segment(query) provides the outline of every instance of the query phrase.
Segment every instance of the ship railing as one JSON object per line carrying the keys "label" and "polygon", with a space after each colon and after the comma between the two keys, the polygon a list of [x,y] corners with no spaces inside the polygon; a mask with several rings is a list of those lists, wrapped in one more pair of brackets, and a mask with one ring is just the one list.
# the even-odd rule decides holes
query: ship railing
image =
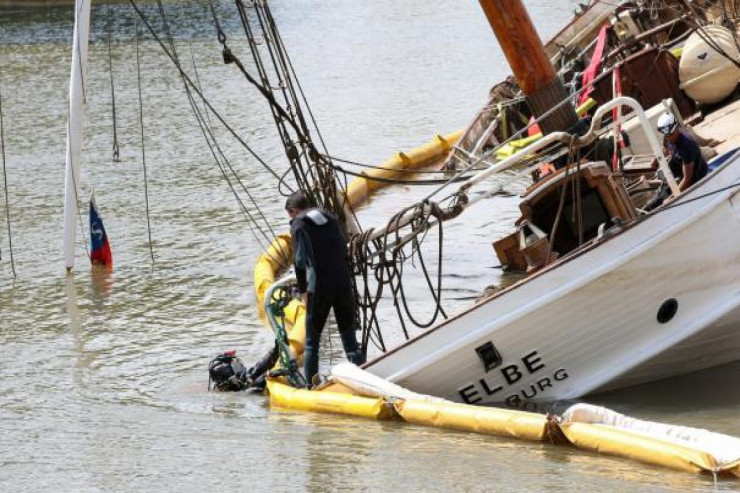
{"label": "ship railing", "polygon": [[[460,186],[456,195],[467,195],[470,190],[484,181],[494,176],[499,175],[528,160],[534,155],[551,146],[559,144],[574,148],[580,148],[591,144],[603,133],[602,124],[605,115],[617,108],[627,107],[633,111],[648,140],[653,155],[657,160],[660,168],[674,197],[680,195],[680,190],[663,153],[661,144],[643,108],[635,99],[623,96],[612,99],[597,109],[592,119],[590,128],[586,134],[579,136],[564,132],[553,132],[534,142],[513,155],[491,165],[486,169],[478,173],[466,181]],[[371,240],[379,239],[409,224],[414,218],[416,213],[411,211],[385,227],[375,230],[370,237]],[[460,204],[463,210],[468,208],[501,192],[501,186],[490,188]],[[428,227],[436,225],[440,220],[436,219],[429,222]],[[525,171],[529,171],[536,166],[529,166]],[[400,242],[404,242],[403,237]]]}

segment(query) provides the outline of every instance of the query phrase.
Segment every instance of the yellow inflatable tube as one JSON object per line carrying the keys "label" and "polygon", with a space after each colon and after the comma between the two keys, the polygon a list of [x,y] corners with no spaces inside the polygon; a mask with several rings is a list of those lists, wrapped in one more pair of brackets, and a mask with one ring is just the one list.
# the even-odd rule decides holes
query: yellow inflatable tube
{"label": "yellow inflatable tube", "polygon": [[254,280],[255,292],[258,302],[258,307],[260,315],[264,315],[264,303],[265,295],[270,286],[276,281],[275,277],[276,273],[288,266],[292,260],[292,251],[290,234],[286,233],[278,236],[263,254],[259,256],[255,264],[254,271]]}
{"label": "yellow inflatable tube", "polygon": [[405,420],[410,423],[421,425],[453,429],[500,436],[536,441],[541,441],[547,439],[547,418],[543,415],[513,410],[483,407],[447,402],[432,402],[412,400],[394,402],[395,411]]}
{"label": "yellow inflatable tube", "polygon": [[[722,464],[710,453],[699,449],[614,426],[579,422],[558,423],[555,419],[550,425],[546,416],[534,413],[453,403],[412,399],[389,401],[381,397],[364,397],[352,394],[350,389],[345,389],[340,385],[321,390],[311,391],[297,389],[272,379],[267,382],[271,406],[310,412],[341,414],[376,419],[390,419],[398,417],[412,424],[451,429],[533,441],[550,441],[554,444],[571,444],[579,449],[621,457],[641,462],[695,473],[704,472],[740,476],[740,460]],[[549,426],[555,427],[552,436],[548,431]]]}
{"label": "yellow inflatable tube", "polygon": [[274,380],[268,380],[267,387],[270,398],[270,404],[277,407],[311,412],[341,414],[376,419],[390,419],[394,417],[393,410],[384,399],[364,397],[328,391],[310,391],[291,387]]}
{"label": "yellow inflatable tube", "polygon": [[606,425],[582,423],[564,423],[559,426],[566,438],[579,449],[623,457],[642,462],[692,472],[700,472],[705,471],[718,473],[722,472],[731,474],[740,477],[740,460],[730,464],[719,465],[713,456],[707,452],[646,436],[626,430]]}
{"label": "yellow inflatable tube", "polygon": [[409,152],[398,152],[390,159],[381,164],[380,167],[361,173],[368,178],[357,178],[350,183],[347,189],[347,199],[354,209],[366,201],[373,192],[388,184],[371,178],[390,179],[399,178],[403,170],[419,169],[427,166],[447,155],[452,147],[462,136],[463,130],[444,136],[436,135],[432,141]]}

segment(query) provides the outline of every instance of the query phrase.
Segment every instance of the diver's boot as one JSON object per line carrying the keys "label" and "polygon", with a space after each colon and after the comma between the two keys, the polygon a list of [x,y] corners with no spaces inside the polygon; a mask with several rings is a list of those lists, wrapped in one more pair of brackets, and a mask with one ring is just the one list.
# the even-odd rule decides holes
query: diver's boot
{"label": "diver's boot", "polygon": [[358,366],[359,366],[365,363],[365,358],[362,351],[358,350],[357,351],[353,351],[346,353],[348,361]]}

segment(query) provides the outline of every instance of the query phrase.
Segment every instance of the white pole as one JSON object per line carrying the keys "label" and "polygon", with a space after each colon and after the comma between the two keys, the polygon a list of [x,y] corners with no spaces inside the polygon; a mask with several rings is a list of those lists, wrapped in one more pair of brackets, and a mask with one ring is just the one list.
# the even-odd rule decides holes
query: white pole
{"label": "white pole", "polygon": [[84,121],[85,87],[86,82],[88,43],[91,0],[77,0],[75,8],[75,22],[70,82],[65,182],[64,235],[63,249],[66,269],[71,270],[75,264],[76,218],[78,214],[77,192],[79,189],[79,177],[81,162],[82,140],[82,133]]}

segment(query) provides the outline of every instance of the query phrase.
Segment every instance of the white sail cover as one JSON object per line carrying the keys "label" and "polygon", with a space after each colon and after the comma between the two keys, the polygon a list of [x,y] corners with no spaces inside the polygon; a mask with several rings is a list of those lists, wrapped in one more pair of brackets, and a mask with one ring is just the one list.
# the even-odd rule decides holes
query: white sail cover
{"label": "white sail cover", "polygon": [[332,367],[331,373],[334,380],[365,396],[378,397],[382,397],[388,399],[412,399],[433,402],[445,402],[445,400],[440,398],[416,393],[402,387],[372,374],[349,362],[343,362]]}

